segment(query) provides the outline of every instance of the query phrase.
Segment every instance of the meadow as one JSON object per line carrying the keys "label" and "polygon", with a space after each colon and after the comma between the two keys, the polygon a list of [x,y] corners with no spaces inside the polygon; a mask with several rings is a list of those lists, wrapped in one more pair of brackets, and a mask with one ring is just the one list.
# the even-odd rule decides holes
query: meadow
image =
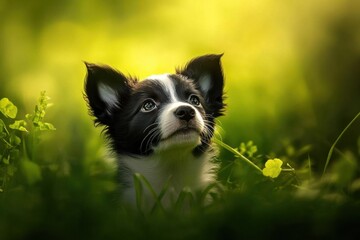
{"label": "meadow", "polygon": [[[355,238],[360,232],[357,226],[360,221],[360,26],[359,3],[350,0],[290,1],[220,1],[110,1],[12,1],[2,0],[0,7],[0,239],[64,239],[68,238],[89,239],[250,239],[286,237],[292,239],[316,238],[343,239]],[[200,192],[184,189],[173,206],[166,208],[161,204],[161,195],[154,194],[154,198],[159,200],[152,209],[128,208],[119,202],[114,165],[106,159],[106,144],[100,128],[95,128],[83,97],[83,87],[86,70],[83,61],[108,64],[127,74],[143,78],[152,74],[171,72],[192,58],[206,53],[224,53],[222,60],[226,83],[226,114],[217,121],[217,133],[213,140],[220,149],[218,183]],[[136,175],[140,197],[141,188],[152,188],[142,176]],[[206,203],[205,198],[212,198],[211,203]]]}

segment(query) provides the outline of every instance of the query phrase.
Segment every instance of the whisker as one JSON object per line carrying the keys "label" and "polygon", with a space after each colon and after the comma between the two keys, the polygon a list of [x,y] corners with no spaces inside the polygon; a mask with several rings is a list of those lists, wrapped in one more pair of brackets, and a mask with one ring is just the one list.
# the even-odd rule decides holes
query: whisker
{"label": "whisker", "polygon": [[[224,129],[222,127],[217,124],[215,124],[212,122],[208,120],[204,120],[205,125],[213,131],[216,136],[220,136],[221,137],[220,131],[222,131],[223,133]],[[209,125],[210,124],[212,125]]]}
{"label": "whisker", "polygon": [[155,131],[152,135],[147,142],[146,147],[147,148],[149,148],[152,143],[154,139],[160,135],[160,131]]}
{"label": "whisker", "polygon": [[209,125],[214,123],[208,121],[204,121],[205,125],[204,133],[204,137],[208,139],[206,140],[210,140],[212,135],[216,135],[216,137],[220,138],[221,142],[222,141],[222,137],[220,133],[216,129],[217,126]]}
{"label": "whisker", "polygon": [[155,121],[155,122],[151,124],[144,129],[143,133],[149,128],[153,126],[158,124],[158,121]]}
{"label": "whisker", "polygon": [[[140,145],[140,149],[142,149],[144,141],[149,137],[150,138],[152,134],[158,130],[157,126],[156,128],[155,126],[154,128],[150,130],[147,134],[142,140]],[[149,127],[149,126],[153,126],[156,124],[150,124],[146,129],[150,128]],[[145,133],[145,130],[144,131]]]}
{"label": "whisker", "polygon": [[157,134],[157,133],[156,129],[155,131],[153,131],[150,133],[142,140],[140,148],[141,149],[143,148],[143,144],[145,144],[145,152],[147,148],[148,150],[149,144],[149,143],[153,137],[153,136]]}

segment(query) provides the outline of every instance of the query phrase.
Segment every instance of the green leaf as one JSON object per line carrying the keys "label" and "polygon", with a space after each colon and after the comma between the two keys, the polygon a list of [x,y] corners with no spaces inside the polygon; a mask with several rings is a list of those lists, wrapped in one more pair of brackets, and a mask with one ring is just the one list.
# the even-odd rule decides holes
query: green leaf
{"label": "green leaf", "polygon": [[0,138],[4,138],[7,134],[7,132],[6,127],[4,122],[0,119]]}
{"label": "green leaf", "polygon": [[16,130],[22,131],[24,132],[28,132],[27,128],[26,130],[26,125],[27,125],[26,121],[22,120],[16,120],[13,124],[9,125],[10,128]]}
{"label": "green leaf", "polygon": [[16,146],[20,145],[21,141],[21,139],[14,134],[11,134],[10,139],[10,141],[11,145]]}
{"label": "green leaf", "polygon": [[256,145],[254,145],[253,141],[249,141],[245,144],[246,143],[241,143],[239,147],[239,152],[242,154],[246,154],[250,157],[253,157],[254,153],[258,152],[256,151],[258,150]]}
{"label": "green leaf", "polygon": [[[3,159],[3,163],[7,165],[9,165],[10,161],[9,155],[8,157],[4,157]],[[0,157],[1,157],[1,156],[0,155]]]}
{"label": "green leaf", "polygon": [[193,194],[192,193],[190,188],[188,187],[184,187],[180,193],[175,204],[175,209],[179,210],[186,204],[184,204],[187,199],[189,199],[190,202],[193,202],[194,198]]}
{"label": "green leaf", "polygon": [[274,158],[276,159],[269,159],[265,164],[265,168],[261,171],[263,171],[263,175],[269,177],[273,178],[277,178],[279,175],[282,169],[281,167],[283,163],[280,159]]}
{"label": "green leaf", "polygon": [[328,172],[331,177],[335,180],[334,184],[340,188],[344,188],[348,186],[353,181],[356,176],[357,171],[358,167],[358,163],[357,158],[354,154],[349,151],[348,151],[343,154],[341,158],[334,162],[330,171]]}
{"label": "green leaf", "polygon": [[17,107],[7,98],[2,98],[0,101],[0,111],[7,117],[14,119],[16,117],[17,113]]}
{"label": "green leaf", "polygon": [[0,133],[2,133],[3,132],[5,127],[5,123],[0,119]]}
{"label": "green leaf", "polygon": [[39,165],[27,159],[23,159],[21,162],[20,167],[23,175],[27,183],[31,185],[41,180],[42,178],[41,170]]}
{"label": "green leaf", "polygon": [[10,164],[12,165],[8,165],[7,170],[7,175],[11,176],[15,176],[14,175],[17,170],[17,169],[14,165]]}
{"label": "green leaf", "polygon": [[143,195],[143,190],[141,182],[141,175],[139,173],[135,173],[133,176],[134,185],[135,189],[136,197],[136,201],[137,209],[141,211],[142,207]]}
{"label": "green leaf", "polygon": [[56,129],[52,124],[48,123],[38,122],[37,124],[40,130],[43,131],[52,130],[56,130]]}
{"label": "green leaf", "polygon": [[25,118],[32,121],[33,117],[33,115],[31,114],[27,114],[26,113]]}
{"label": "green leaf", "polygon": [[20,155],[20,151],[18,149],[14,148],[10,150],[10,158],[13,159],[18,159]]}
{"label": "green leaf", "polygon": [[255,164],[238,151],[230,146],[226,144],[220,140],[216,138],[214,138],[213,141],[217,144],[234,154],[235,154],[235,156],[242,160],[244,162],[245,162],[250,165],[258,171],[258,172],[263,173],[263,171]]}
{"label": "green leaf", "polygon": [[47,96],[45,91],[40,92],[40,96],[34,110],[33,114],[26,114],[26,116],[25,116],[28,120],[32,121],[33,125],[42,131],[49,130],[56,130],[54,126],[52,124],[48,123],[44,123],[43,120],[46,114],[46,108],[52,105],[48,103],[48,100],[51,99]]}

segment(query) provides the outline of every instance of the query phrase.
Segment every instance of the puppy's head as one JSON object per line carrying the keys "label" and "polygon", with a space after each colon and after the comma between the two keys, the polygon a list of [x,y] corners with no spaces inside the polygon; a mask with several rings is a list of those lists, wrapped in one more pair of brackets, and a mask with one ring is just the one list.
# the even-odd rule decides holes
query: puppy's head
{"label": "puppy's head", "polygon": [[199,155],[207,149],[214,130],[214,119],[222,114],[224,109],[223,96],[224,79],[220,59],[222,55],[205,55],[192,60],[182,69],[177,70],[176,74],[153,75],[142,81],[126,77],[121,73],[107,66],[102,66],[86,63],[88,71],[85,84],[85,92],[91,114],[95,117],[95,123],[106,126],[105,131],[111,142],[113,149],[120,154],[146,155],[159,151],[164,151],[175,148],[191,149],[195,155]]}

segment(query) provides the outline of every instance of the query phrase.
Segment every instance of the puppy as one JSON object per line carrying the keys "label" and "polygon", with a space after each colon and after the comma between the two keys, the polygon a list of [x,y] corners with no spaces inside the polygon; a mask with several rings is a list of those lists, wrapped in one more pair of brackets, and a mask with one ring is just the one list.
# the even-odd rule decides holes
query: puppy
{"label": "puppy", "polygon": [[[109,141],[110,147],[114,154],[118,164],[119,181],[121,186],[123,200],[132,203],[136,203],[136,193],[134,185],[134,173],[139,173],[145,177],[158,195],[166,184],[168,190],[162,200],[172,202],[185,187],[195,190],[200,189],[215,181],[215,170],[217,166],[213,161],[216,153],[211,143],[211,139],[214,133],[215,119],[223,114],[225,105],[223,101],[224,97],[223,91],[224,79],[221,63],[221,55],[204,55],[196,58],[187,63],[185,67],[177,70],[175,74],[153,75],[141,81],[126,75],[108,66],[86,63],[87,71],[85,82],[85,96],[91,113],[95,118],[95,124],[105,126],[104,131]],[[155,199],[144,186],[143,201],[150,205]]]}

